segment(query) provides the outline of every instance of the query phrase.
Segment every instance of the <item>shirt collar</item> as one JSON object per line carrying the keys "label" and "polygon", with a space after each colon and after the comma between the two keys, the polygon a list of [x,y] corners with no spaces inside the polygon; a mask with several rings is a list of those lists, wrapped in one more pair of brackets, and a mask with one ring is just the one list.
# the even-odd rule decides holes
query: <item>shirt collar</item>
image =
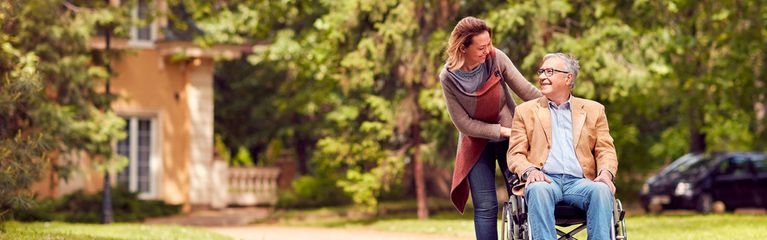
{"label": "shirt collar", "polygon": [[558,106],[557,106],[555,102],[552,101],[547,99],[549,107],[551,108],[560,109],[570,109],[571,102],[572,98],[572,95],[570,95],[567,101]]}

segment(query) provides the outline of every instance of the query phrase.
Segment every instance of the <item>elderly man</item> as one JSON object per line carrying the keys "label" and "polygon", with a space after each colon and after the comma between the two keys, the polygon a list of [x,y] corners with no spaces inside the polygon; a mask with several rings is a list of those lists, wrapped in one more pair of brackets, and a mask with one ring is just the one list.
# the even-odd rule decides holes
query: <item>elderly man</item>
{"label": "elderly man", "polygon": [[544,56],[541,66],[537,72],[541,91],[544,96],[524,103],[518,106],[514,117],[507,156],[509,169],[519,175],[525,184],[514,188],[514,194],[519,195],[524,194],[528,207],[528,213],[533,239],[556,239],[554,212],[555,205],[560,202],[582,209],[587,212],[587,230],[589,239],[609,239],[611,223],[613,196],[615,189],[613,181],[618,165],[613,139],[610,135],[608,124],[603,105],[597,102],[575,97],[571,94],[579,69],[578,61],[568,55],[560,53],[551,53]]}

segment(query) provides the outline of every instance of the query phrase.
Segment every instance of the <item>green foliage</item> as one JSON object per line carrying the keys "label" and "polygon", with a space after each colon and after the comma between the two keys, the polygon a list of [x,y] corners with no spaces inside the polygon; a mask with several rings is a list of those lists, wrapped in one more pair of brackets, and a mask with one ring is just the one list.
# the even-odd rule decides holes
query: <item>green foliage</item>
{"label": "green foliage", "polygon": [[[37,125],[42,125],[32,121],[35,116],[43,115],[46,107],[42,99],[42,84],[37,69],[39,57],[33,53],[26,53],[8,41],[14,36],[3,30],[0,34],[0,83],[0,219],[4,219],[7,212],[11,209],[26,208],[31,204],[29,193],[24,191],[29,186],[36,180],[44,166],[43,158],[46,150],[50,148],[43,140],[43,131],[35,131],[25,130]],[[8,2],[0,3],[0,22],[13,21],[13,15],[20,6]]]}
{"label": "green foliage", "polygon": [[[286,149],[300,142],[316,146],[307,148],[315,171],[328,171],[338,174],[336,185],[348,193],[356,203],[375,207],[377,197],[416,159],[438,166],[451,167],[455,147],[455,130],[449,122],[437,80],[444,58],[443,53],[452,24],[466,15],[484,18],[494,29],[494,45],[507,53],[529,80],[535,80],[534,71],[542,56],[549,52],[569,52],[580,60],[581,69],[573,94],[604,103],[621,164],[619,176],[628,185],[671,160],[690,150],[764,150],[767,145],[767,117],[763,116],[767,99],[763,71],[767,58],[764,41],[766,1],[564,1],[492,1],[479,3],[445,0],[419,1],[354,1],[274,1],[256,4],[245,1],[231,1],[221,6],[197,4],[198,16],[213,37],[201,39],[206,42],[266,42],[254,48],[248,66],[240,62],[219,67],[226,80],[217,91],[234,93],[217,115],[217,129],[229,144],[238,143],[262,153],[268,145],[278,142]],[[697,139],[703,139],[706,145],[698,146]],[[229,22],[244,22],[234,26]]]}
{"label": "green foliage", "polygon": [[293,189],[290,191],[281,192],[277,207],[282,208],[290,209],[311,208],[325,206],[331,206],[348,204],[351,200],[335,183],[336,178],[328,176],[302,176],[292,183]]}
{"label": "green foliage", "polygon": [[[11,209],[22,208],[29,205],[27,190],[30,184],[37,180],[42,169],[53,164],[66,164],[56,161],[58,156],[73,152],[85,151],[105,169],[120,168],[113,163],[122,161],[113,152],[111,144],[122,136],[122,120],[112,113],[103,110],[114,98],[106,96],[100,88],[110,76],[103,66],[105,56],[90,49],[88,43],[98,24],[104,25],[114,23],[117,27],[126,12],[98,3],[84,3],[80,6],[64,5],[61,1],[49,0],[33,0],[28,1],[5,1],[0,4],[0,19],[2,23],[0,34],[0,120],[0,166],[3,172],[0,178],[0,215]],[[68,169],[65,167],[58,167],[54,169]]]}
{"label": "green foliage", "polygon": [[765,132],[756,130],[754,102],[764,102],[764,85],[760,82],[763,74],[753,69],[764,64],[763,19],[759,12],[764,10],[764,1],[732,1],[726,2],[700,1],[674,1],[666,3],[654,1],[641,1],[631,4],[608,1],[573,2],[569,1],[523,1],[504,5],[488,13],[488,21],[496,25],[496,47],[509,50],[511,59],[525,58],[521,65],[522,72],[533,70],[545,52],[559,51],[570,53],[579,58],[581,67],[574,91],[575,95],[597,100],[606,105],[611,131],[616,140],[622,171],[637,172],[650,171],[695,147],[690,146],[691,128],[701,132],[705,139],[708,151],[747,149],[760,149],[757,139],[763,139]]}
{"label": "green foliage", "polygon": [[221,135],[219,134],[215,134],[214,141],[214,146],[215,150],[220,158],[224,161],[228,163],[231,161],[231,154],[228,147],[226,145],[223,141]]}
{"label": "green foliage", "polygon": [[[13,216],[15,220],[24,221],[58,221],[92,223],[100,223],[101,220],[99,215],[102,201],[102,191],[91,195],[80,190],[53,200],[49,199],[43,201],[35,207],[30,209],[17,211]],[[140,222],[147,218],[154,217],[168,216],[180,213],[181,205],[167,204],[159,200],[142,200],[138,198],[138,194],[130,192],[126,186],[118,186],[113,189],[112,194],[114,220],[118,222]]]}
{"label": "green foliage", "polygon": [[253,161],[248,149],[245,148],[241,146],[238,149],[237,153],[234,158],[231,159],[230,166],[251,166],[253,165]]}

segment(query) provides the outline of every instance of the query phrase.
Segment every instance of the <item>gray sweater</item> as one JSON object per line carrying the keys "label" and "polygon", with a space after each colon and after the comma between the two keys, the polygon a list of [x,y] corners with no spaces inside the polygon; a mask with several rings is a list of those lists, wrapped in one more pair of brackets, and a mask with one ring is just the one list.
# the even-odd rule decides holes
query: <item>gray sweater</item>
{"label": "gray sweater", "polygon": [[526,80],[505,53],[496,48],[495,51],[495,57],[488,56],[484,64],[485,74],[475,70],[475,73],[487,76],[497,70],[501,75],[503,82],[507,87],[503,87],[504,94],[500,94],[501,98],[501,102],[505,102],[500,111],[499,122],[485,122],[474,119],[472,115],[477,108],[477,98],[474,92],[477,89],[465,89],[466,83],[461,83],[458,76],[449,70],[445,64],[439,76],[448,111],[452,121],[461,134],[465,134],[469,136],[487,139],[491,141],[495,141],[502,140],[500,133],[500,126],[511,128],[512,120],[516,104],[510,93],[509,88],[518,96],[525,101],[535,99],[542,96],[539,90]]}

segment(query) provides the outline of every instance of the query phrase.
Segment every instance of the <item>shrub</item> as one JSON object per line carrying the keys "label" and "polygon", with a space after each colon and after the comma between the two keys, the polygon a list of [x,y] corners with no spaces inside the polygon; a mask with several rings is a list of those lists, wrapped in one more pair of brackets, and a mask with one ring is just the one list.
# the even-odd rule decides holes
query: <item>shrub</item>
{"label": "shrub", "polygon": [[325,206],[335,206],[349,204],[351,201],[350,197],[340,188],[336,185],[335,180],[328,177],[302,176],[292,183],[293,189],[292,191],[282,192],[280,194],[280,199],[277,205],[280,208],[309,208]]}
{"label": "shrub", "polygon": [[[38,203],[37,206],[31,209],[18,211],[14,213],[14,219],[21,221],[59,221],[74,222],[95,223],[100,222],[102,192],[88,194],[80,190],[72,193],[55,200],[44,200]],[[115,222],[138,222],[150,217],[166,216],[180,213],[181,205],[167,204],[161,201],[155,200],[144,200],[138,199],[138,195],[129,191],[127,187],[119,186],[112,189],[113,215]]]}

